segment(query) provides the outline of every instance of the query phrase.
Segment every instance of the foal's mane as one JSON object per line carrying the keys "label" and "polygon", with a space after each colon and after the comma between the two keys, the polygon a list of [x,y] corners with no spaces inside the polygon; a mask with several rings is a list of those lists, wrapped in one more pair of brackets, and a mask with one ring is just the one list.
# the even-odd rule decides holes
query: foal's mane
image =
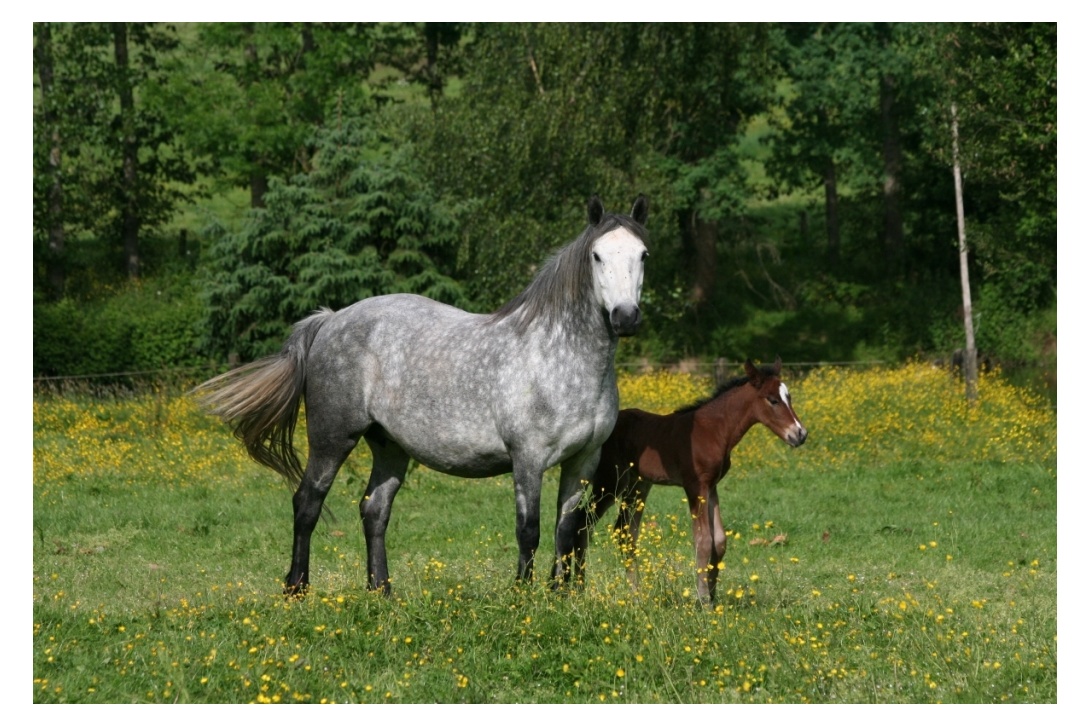
{"label": "foal's mane", "polygon": [[496,322],[517,314],[517,330],[523,333],[536,318],[543,316],[549,321],[554,321],[563,313],[569,310],[580,297],[589,293],[593,286],[590,259],[590,248],[598,238],[619,227],[623,227],[646,244],[648,231],[629,216],[607,212],[596,225],[588,225],[576,239],[554,253],[544,262],[536,276],[524,290],[491,314],[489,322]]}
{"label": "foal's mane", "polygon": [[[710,403],[730,391],[748,383],[751,379],[747,375],[743,375],[731,379],[720,385],[712,395],[696,402],[685,406],[674,411],[674,414],[688,413],[696,410]],[[757,366],[760,377],[764,378],[778,376],[773,366],[768,364],[764,364],[758,367]]]}

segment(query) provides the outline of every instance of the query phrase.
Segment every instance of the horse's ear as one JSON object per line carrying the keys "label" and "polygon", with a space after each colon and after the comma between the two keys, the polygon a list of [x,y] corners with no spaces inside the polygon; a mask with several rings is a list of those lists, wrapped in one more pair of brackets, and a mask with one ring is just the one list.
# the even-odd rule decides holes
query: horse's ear
{"label": "horse's ear", "polygon": [[643,194],[639,194],[633,204],[630,216],[641,225],[646,225],[648,217],[648,210],[649,204],[647,199]]}
{"label": "horse's ear", "polygon": [[752,359],[747,359],[744,364],[744,368],[746,375],[752,382],[759,378],[759,373],[752,361]]}
{"label": "horse's ear", "polygon": [[781,358],[778,354],[773,364],[773,370],[776,376],[780,376],[782,364]]}
{"label": "horse's ear", "polygon": [[600,199],[597,195],[592,195],[588,201],[588,223],[592,226],[598,225],[601,221],[604,214],[604,207]]}

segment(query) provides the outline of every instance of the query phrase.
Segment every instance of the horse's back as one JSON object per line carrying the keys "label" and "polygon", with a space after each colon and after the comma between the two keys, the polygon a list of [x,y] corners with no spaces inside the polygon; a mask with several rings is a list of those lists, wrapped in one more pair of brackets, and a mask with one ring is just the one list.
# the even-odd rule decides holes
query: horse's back
{"label": "horse's back", "polygon": [[539,448],[548,466],[582,448],[601,431],[609,431],[601,411],[610,400],[615,411],[615,386],[607,392],[589,393],[590,401],[576,406],[572,380],[552,381],[566,364],[561,353],[553,353],[547,341],[517,330],[512,321],[497,321],[490,316],[471,313],[415,295],[401,294],[365,299],[330,316],[315,337],[308,359],[307,408],[309,429],[323,428],[322,436],[360,436],[376,423],[415,459],[436,470],[467,477],[489,476],[511,470],[511,449]]}

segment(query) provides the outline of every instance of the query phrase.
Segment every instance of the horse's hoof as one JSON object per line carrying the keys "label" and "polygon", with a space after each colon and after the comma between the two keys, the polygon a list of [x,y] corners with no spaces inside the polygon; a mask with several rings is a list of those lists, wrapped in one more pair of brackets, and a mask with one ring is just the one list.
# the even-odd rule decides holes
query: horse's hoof
{"label": "horse's hoof", "polygon": [[287,598],[302,599],[306,594],[309,589],[309,584],[305,582],[294,584],[285,584],[283,591],[283,595]]}

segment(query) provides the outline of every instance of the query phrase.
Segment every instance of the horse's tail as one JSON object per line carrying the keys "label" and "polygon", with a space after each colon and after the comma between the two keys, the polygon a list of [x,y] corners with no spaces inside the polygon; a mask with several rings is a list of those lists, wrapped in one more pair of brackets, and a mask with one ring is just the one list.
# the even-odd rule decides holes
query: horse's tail
{"label": "horse's tail", "polygon": [[275,470],[290,481],[298,482],[303,474],[303,468],[293,444],[293,436],[306,381],[306,361],[308,352],[317,332],[333,312],[324,308],[295,324],[292,333],[279,353],[252,362],[204,382],[193,390],[203,407],[232,426],[235,436],[241,440],[254,460]]}

